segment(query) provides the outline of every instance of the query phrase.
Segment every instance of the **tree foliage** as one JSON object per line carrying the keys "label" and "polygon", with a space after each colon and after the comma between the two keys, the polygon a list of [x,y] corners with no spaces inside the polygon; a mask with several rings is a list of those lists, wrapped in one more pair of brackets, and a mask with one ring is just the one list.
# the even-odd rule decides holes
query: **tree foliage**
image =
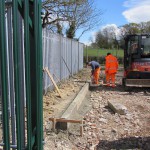
{"label": "tree foliage", "polygon": [[116,31],[117,30],[116,27],[112,26],[107,26],[109,27],[106,27],[101,30],[97,32],[96,37],[96,42],[98,47],[103,48],[107,48],[105,49],[117,47],[118,43],[118,41]]}
{"label": "tree foliage", "polygon": [[128,34],[136,34],[140,33],[138,34],[146,33],[150,33],[150,21],[148,22],[142,22],[138,24],[136,23],[132,23],[126,24],[122,26],[121,27],[121,33],[122,37],[124,37]]}
{"label": "tree foliage", "polygon": [[123,39],[127,34],[135,34],[140,33],[140,31],[139,24],[133,23],[128,23],[130,24],[126,24],[122,26],[121,26],[120,30],[121,28],[121,35]]}
{"label": "tree foliage", "polygon": [[110,26],[106,27],[101,30],[97,32],[95,39],[95,45],[96,43],[97,47],[104,48],[115,48],[113,47],[117,48],[119,47],[123,48],[124,43],[124,39],[127,34],[135,34],[150,33],[150,21],[148,22],[142,22],[138,24],[136,23],[132,23],[126,24],[120,27],[118,27],[119,34],[117,34],[116,29],[115,30],[114,26]]}

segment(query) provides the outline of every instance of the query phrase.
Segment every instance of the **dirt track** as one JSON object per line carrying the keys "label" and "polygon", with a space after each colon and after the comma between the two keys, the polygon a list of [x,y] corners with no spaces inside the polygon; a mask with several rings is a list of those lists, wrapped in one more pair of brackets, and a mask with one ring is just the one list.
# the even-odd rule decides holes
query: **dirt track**
{"label": "dirt track", "polygon": [[[85,69],[76,76],[65,83],[64,81],[60,87],[61,93],[63,93],[63,99],[57,97],[57,93],[55,92],[48,93],[48,94],[44,99],[44,115],[45,143],[44,150],[90,150],[94,149],[103,150],[118,149],[139,149],[150,150],[150,91],[148,88],[147,93],[144,93],[143,89],[132,89],[132,92],[126,92],[121,85],[120,73],[118,74],[117,81],[117,87],[113,88],[101,86],[95,91],[91,91],[87,96],[83,104],[78,113],[80,115],[84,115],[85,124],[84,127],[84,136],[80,138],[79,126],[75,125],[68,131],[60,131],[52,132],[50,129],[50,122],[48,122],[48,117],[54,116],[58,116],[65,110],[66,106],[70,103],[73,98],[83,85],[84,83],[74,81],[79,80],[89,80],[90,69]],[[120,115],[114,112],[108,107],[107,102],[112,99],[118,102],[127,107],[127,115]],[[100,77],[104,76],[103,72]]]}

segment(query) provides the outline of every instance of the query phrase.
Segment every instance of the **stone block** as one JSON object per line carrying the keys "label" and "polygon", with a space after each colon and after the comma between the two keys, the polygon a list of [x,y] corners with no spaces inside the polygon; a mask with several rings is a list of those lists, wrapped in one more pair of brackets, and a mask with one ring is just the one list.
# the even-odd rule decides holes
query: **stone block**
{"label": "stone block", "polygon": [[119,115],[123,115],[127,114],[127,108],[123,105],[119,103],[114,101],[115,100],[109,100],[108,103],[108,107],[116,113],[121,114]]}

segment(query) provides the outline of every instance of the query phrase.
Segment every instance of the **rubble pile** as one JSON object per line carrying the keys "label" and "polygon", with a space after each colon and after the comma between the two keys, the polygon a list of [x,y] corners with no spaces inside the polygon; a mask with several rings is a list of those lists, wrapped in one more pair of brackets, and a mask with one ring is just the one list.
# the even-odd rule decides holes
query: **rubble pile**
{"label": "rubble pile", "polygon": [[[64,131],[58,130],[54,132],[50,130],[47,133],[46,131],[45,140],[46,143],[44,147],[45,150],[99,150],[122,149],[127,149],[146,150],[150,149],[150,97],[150,93],[149,89],[146,93],[140,89],[136,89],[131,92],[126,92],[120,84],[119,86],[120,78],[118,81],[117,87],[115,88],[106,87],[101,85],[96,91],[91,91],[90,96],[83,102],[87,105],[89,101],[89,110],[83,117],[85,121],[83,137],[80,136],[79,127],[68,131]],[[125,109],[125,113],[119,113],[114,111],[109,105],[109,100],[112,100],[119,104],[119,110],[121,105],[124,111]],[[85,71],[85,78],[87,78]],[[83,108],[79,108],[82,110]]]}

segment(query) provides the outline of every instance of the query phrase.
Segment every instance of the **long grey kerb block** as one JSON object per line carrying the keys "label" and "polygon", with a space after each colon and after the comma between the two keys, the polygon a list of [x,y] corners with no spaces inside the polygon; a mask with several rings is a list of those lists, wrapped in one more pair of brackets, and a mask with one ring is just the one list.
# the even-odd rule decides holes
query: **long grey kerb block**
{"label": "long grey kerb block", "polygon": [[[73,119],[73,114],[75,114],[78,110],[84,99],[89,89],[89,83],[86,83],[82,88],[71,104],[69,106],[61,117],[61,118],[66,119]],[[64,123],[60,122],[62,123],[57,123],[56,128],[62,129],[63,130],[67,130],[68,126],[69,128],[69,123]]]}

